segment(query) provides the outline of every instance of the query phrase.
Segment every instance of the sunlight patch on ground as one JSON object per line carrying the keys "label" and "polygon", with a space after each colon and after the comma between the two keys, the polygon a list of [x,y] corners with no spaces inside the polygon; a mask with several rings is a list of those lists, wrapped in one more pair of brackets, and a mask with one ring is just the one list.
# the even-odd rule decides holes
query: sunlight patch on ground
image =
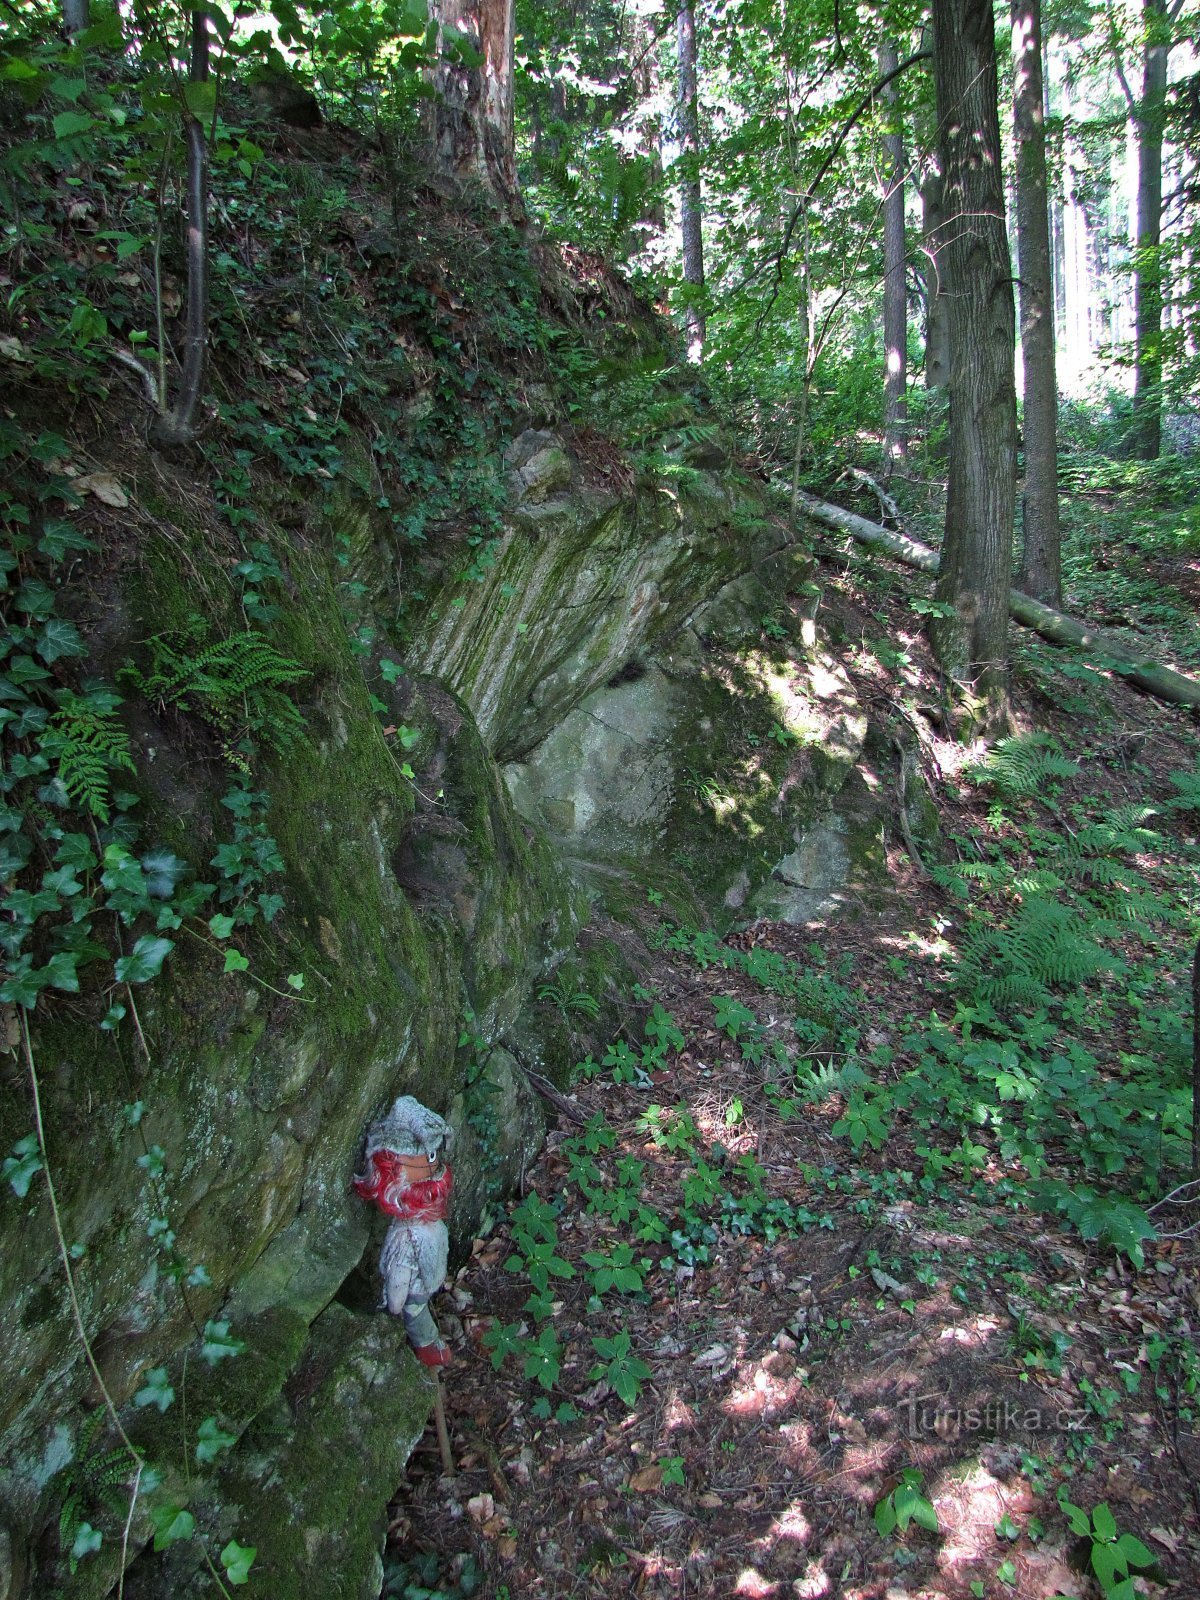
{"label": "sunlight patch on ground", "polygon": [[745,1567],[739,1575],[734,1592],[738,1596],[747,1597],[747,1600],[765,1600],[781,1591],[781,1583],[769,1581],[754,1567]]}
{"label": "sunlight patch on ground", "polygon": [[777,1416],[797,1403],[804,1389],[804,1379],[792,1360],[773,1352],[764,1360],[740,1368],[733,1388],[722,1403],[721,1409],[728,1416],[756,1416],[765,1419]]}
{"label": "sunlight patch on ground", "polygon": [[993,1317],[979,1315],[959,1324],[945,1327],[940,1331],[939,1340],[943,1342],[951,1342],[974,1348],[985,1348],[993,1335],[1000,1327],[1000,1321]]}

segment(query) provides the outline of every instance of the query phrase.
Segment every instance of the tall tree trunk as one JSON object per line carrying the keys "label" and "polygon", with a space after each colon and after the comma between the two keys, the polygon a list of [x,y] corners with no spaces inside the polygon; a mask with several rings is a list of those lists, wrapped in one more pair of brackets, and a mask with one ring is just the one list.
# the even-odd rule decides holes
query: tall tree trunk
{"label": "tall tree trunk", "polygon": [[1161,445],[1162,324],[1161,222],[1162,218],[1162,146],[1169,46],[1166,0],[1143,0],[1144,43],[1142,93],[1137,116],[1138,154],[1137,229],[1135,260],[1135,369],[1134,414],[1136,449],[1141,460],[1157,459]]}
{"label": "tall tree trunk", "polygon": [[[436,162],[442,174],[457,180],[476,178],[505,208],[518,205],[514,139],[514,101],[513,86],[515,29],[513,0],[433,0],[430,13],[438,27],[443,56],[434,72],[433,142]],[[481,60],[476,66],[455,59],[454,42],[460,37]]]}
{"label": "tall tree trunk", "polygon": [[1038,599],[1057,608],[1062,604],[1057,464],[1057,394],[1042,62],[1040,0],[1012,0],[1015,134],[1020,318],[1024,381],[1024,440],[1023,555],[1017,586]]}
{"label": "tall tree trunk", "polygon": [[689,296],[685,316],[688,361],[696,364],[702,360],[706,329],[702,300],[704,288],[704,266],[702,229],[703,213],[700,174],[700,148],[696,32],[693,0],[680,0],[677,22],[678,56],[678,113],[681,154],[681,182],[680,191],[683,273]]}
{"label": "tall tree trunk", "polygon": [[945,215],[937,250],[950,301],[951,384],[947,509],[936,598],[950,610],[930,623],[931,640],[942,669],[983,701],[986,724],[996,728],[1007,718],[1007,608],[1015,499],[1016,423],[1014,369],[1015,323],[1010,256],[1005,221],[992,0],[934,0],[933,23],[936,92]]}
{"label": "tall tree trunk", "polygon": [[[885,361],[885,478],[890,474],[893,464],[905,456],[907,445],[907,311],[905,229],[905,164],[903,135],[899,119],[899,90],[894,80],[886,85],[881,94],[888,126],[883,138],[884,303],[883,322]],[[889,37],[880,44],[878,61],[881,79],[897,70],[899,63],[895,42]]]}
{"label": "tall tree trunk", "polygon": [[86,31],[90,23],[90,7],[89,0],[63,0],[62,9],[64,26],[69,37],[73,40]]}
{"label": "tall tree trunk", "polygon": [[927,266],[926,270],[925,381],[928,390],[947,389],[950,379],[949,309],[938,254],[938,243],[944,217],[942,202],[943,179],[940,168],[931,165],[925,173],[921,188],[922,212],[922,228]]}

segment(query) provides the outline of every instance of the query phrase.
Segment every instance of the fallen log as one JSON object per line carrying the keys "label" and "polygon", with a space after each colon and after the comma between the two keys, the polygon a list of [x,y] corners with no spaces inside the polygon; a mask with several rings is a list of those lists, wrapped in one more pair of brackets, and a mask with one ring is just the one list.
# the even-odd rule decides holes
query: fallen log
{"label": "fallen log", "polygon": [[[1014,620],[1030,628],[1052,643],[1102,653],[1122,678],[1163,701],[1200,709],[1200,682],[1156,662],[1120,638],[1087,625],[1014,589],[1009,590],[1009,611]],[[801,491],[797,502],[809,516],[822,525],[847,534],[860,543],[882,551],[912,567],[931,574],[938,572],[939,558],[934,550],[905,534],[888,530],[862,517]]]}

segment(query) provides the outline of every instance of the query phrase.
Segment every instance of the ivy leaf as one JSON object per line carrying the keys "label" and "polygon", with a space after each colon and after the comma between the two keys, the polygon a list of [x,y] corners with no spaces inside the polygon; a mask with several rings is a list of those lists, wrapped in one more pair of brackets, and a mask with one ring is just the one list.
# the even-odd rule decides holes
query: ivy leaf
{"label": "ivy leaf", "polygon": [[60,952],[52,957],[36,976],[43,980],[44,984],[69,993],[79,993],[80,987],[76,969],[80,956],[74,952]]}
{"label": "ivy leaf", "polygon": [[55,592],[41,580],[31,579],[22,584],[14,598],[14,605],[19,611],[39,619],[49,616],[55,606]]}
{"label": "ivy leaf", "polygon": [[220,1453],[232,1447],[236,1443],[237,1435],[221,1430],[214,1416],[208,1416],[201,1423],[198,1430],[198,1440],[195,1450],[196,1460],[202,1464],[211,1464]]}
{"label": "ivy leaf", "polygon": [[70,1553],[70,1562],[76,1564],[87,1556],[96,1553],[101,1547],[104,1535],[87,1521],[79,1523]]}
{"label": "ivy leaf", "polygon": [[53,562],[61,561],[69,551],[88,552],[95,548],[94,543],[66,520],[47,518],[43,525],[43,531],[37,547],[40,552]]}
{"label": "ivy leaf", "polygon": [[32,971],[32,958],[26,955],[21,957],[9,968],[6,980],[0,987],[0,1002],[18,1005],[27,1010],[32,1010],[36,1004],[38,994],[45,985],[41,975]]}
{"label": "ivy leaf", "polygon": [[287,975],[286,981],[289,987],[296,991],[301,991],[305,986],[305,975],[302,973],[292,973]]}
{"label": "ivy leaf", "polygon": [[250,964],[248,958],[233,947],[226,951],[224,969],[225,975],[234,972],[248,970]]}
{"label": "ivy leaf", "polygon": [[89,870],[96,865],[96,858],[89,840],[84,833],[66,833],[61,838],[56,849],[54,859],[57,864],[71,868],[77,872]]}
{"label": "ivy leaf", "polygon": [[5,1159],[0,1169],[0,1179],[7,1180],[18,1198],[26,1198],[33,1178],[43,1166],[36,1135],[30,1134],[17,1141],[13,1146],[12,1154]]}
{"label": "ivy leaf", "polygon": [[208,922],[209,929],[215,938],[222,940],[227,939],[232,933],[236,924],[233,918],[224,914],[219,913],[212,916]]}
{"label": "ivy leaf", "polygon": [[221,1559],[229,1583],[234,1586],[240,1586],[249,1582],[249,1573],[257,1554],[256,1547],[244,1547],[231,1539],[221,1552]]}
{"label": "ivy leaf", "polygon": [[173,941],[162,937],[154,937],[146,935],[138,939],[129,955],[118,959],[115,965],[115,975],[118,982],[143,983],[157,976],[161,971],[165,958],[174,947]]}
{"label": "ivy leaf", "polygon": [[63,618],[51,617],[45,623],[39,633],[34,647],[37,653],[49,666],[63,657],[79,657],[87,654],[87,647],[75,626]]}
{"label": "ivy leaf", "polygon": [[141,857],[141,866],[145,878],[146,892],[151,898],[163,900],[169,898],[176,885],[188,870],[187,863],[167,849],[157,849]]}
{"label": "ivy leaf", "polygon": [[152,1510],[151,1519],[155,1532],[153,1547],[157,1553],[178,1542],[190,1540],[195,1534],[195,1520],[192,1512],[172,1504]]}
{"label": "ivy leaf", "polygon": [[202,1357],[211,1367],[223,1360],[241,1353],[245,1348],[245,1343],[230,1334],[230,1322],[210,1320],[205,1326],[201,1350]]}
{"label": "ivy leaf", "polygon": [[[163,1414],[175,1401],[175,1392],[169,1381],[166,1367],[158,1367],[147,1373],[144,1386],[134,1394],[134,1404],[139,1407],[155,1406]],[[156,1548],[163,1547],[156,1544]]]}

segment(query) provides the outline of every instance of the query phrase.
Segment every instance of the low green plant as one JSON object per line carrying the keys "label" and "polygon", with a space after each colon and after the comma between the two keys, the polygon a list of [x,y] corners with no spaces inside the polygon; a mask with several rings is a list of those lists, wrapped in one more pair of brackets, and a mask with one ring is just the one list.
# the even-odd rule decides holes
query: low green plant
{"label": "low green plant", "polygon": [[880,1535],[886,1537],[894,1533],[906,1534],[909,1526],[913,1522],[930,1532],[938,1532],[938,1519],[936,1509],[922,1491],[923,1475],[918,1468],[906,1468],[901,1471],[897,1485],[876,1503],[873,1520]]}
{"label": "low green plant", "polygon": [[591,1342],[599,1360],[589,1371],[589,1381],[594,1382],[603,1379],[630,1409],[636,1405],[643,1382],[653,1374],[650,1366],[633,1354],[631,1335],[622,1329],[612,1337],[594,1336]]}
{"label": "low green plant", "polygon": [[1133,1574],[1146,1572],[1155,1567],[1156,1560],[1145,1544],[1132,1534],[1119,1532],[1116,1520],[1106,1502],[1099,1504],[1090,1513],[1069,1502],[1064,1485],[1058,1492],[1058,1503],[1072,1532],[1088,1542],[1087,1562],[1107,1600],[1137,1600]]}

